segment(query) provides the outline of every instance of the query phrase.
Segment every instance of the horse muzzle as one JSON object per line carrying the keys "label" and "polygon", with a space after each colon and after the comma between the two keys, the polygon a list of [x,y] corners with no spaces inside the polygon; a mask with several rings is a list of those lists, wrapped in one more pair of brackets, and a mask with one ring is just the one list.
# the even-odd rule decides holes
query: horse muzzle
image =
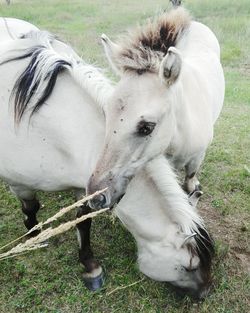
{"label": "horse muzzle", "polygon": [[96,178],[95,174],[92,175],[88,183],[87,188],[87,194],[90,195],[97,191],[107,188],[106,190],[89,201],[89,206],[93,209],[99,209],[111,207],[124,195],[129,179],[126,177],[120,177],[118,178],[114,176],[112,172],[108,172],[110,173],[104,177],[100,181]]}
{"label": "horse muzzle", "polygon": [[110,206],[109,203],[109,201],[107,201],[107,196],[103,193],[96,195],[93,199],[89,200],[89,206],[93,209],[99,209],[106,208]]}
{"label": "horse muzzle", "polygon": [[194,300],[198,300],[200,301],[205,299],[209,294],[211,290],[211,286],[206,286],[202,285],[204,286],[200,286],[195,289],[193,288],[186,288],[176,287],[174,288],[177,294],[182,297],[183,295],[183,297],[187,295],[194,299]]}
{"label": "horse muzzle", "polygon": [[87,194],[90,195],[96,192],[97,191],[102,190],[108,187],[108,189],[97,195],[88,202],[89,206],[93,209],[100,209],[110,207],[111,203],[110,191],[110,187],[108,186],[107,185],[106,181],[104,180],[101,182],[96,183],[96,182],[92,177],[89,181],[87,188]]}

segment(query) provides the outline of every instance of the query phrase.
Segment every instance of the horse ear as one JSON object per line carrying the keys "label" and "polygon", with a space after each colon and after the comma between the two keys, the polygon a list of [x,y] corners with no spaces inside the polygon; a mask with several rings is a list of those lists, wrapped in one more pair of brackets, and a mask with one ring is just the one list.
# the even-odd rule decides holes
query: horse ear
{"label": "horse ear", "polygon": [[115,61],[120,50],[120,47],[109,39],[105,34],[102,34],[101,37],[101,41],[104,48],[105,53],[108,60],[112,68],[116,74],[120,74],[120,70],[117,66],[116,64],[117,62]]}
{"label": "horse ear", "polygon": [[182,64],[182,60],[180,52],[174,47],[170,47],[166,55],[163,59],[160,65],[160,67],[159,74],[162,81],[163,82],[168,85],[172,85],[177,79],[179,76],[181,69]]}
{"label": "horse ear", "polygon": [[189,201],[190,204],[194,207],[196,207],[198,202],[200,198],[203,194],[203,192],[199,190],[196,190],[194,191],[188,195]]}
{"label": "horse ear", "polygon": [[189,234],[181,233],[179,239],[175,244],[177,249],[181,249],[182,248],[187,244],[188,244],[188,243],[193,241],[195,236],[198,234],[194,232],[195,233]]}

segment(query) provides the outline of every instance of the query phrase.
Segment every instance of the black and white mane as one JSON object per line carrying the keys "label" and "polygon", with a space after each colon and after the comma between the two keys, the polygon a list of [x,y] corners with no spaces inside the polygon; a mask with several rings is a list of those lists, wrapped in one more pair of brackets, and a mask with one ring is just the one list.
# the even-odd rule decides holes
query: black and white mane
{"label": "black and white mane", "polygon": [[[9,58],[0,63],[0,65],[12,61],[19,61],[30,58],[29,63],[16,81],[12,91],[10,99],[14,101],[14,115],[16,124],[20,122],[24,114],[28,109],[29,104],[32,103],[30,118],[40,108],[49,97],[53,91],[59,74],[66,70],[72,75],[73,79],[93,97],[101,106],[105,102],[111,91],[111,83],[102,73],[99,69],[91,65],[87,64],[67,45],[60,41],[53,35],[44,31],[33,31],[16,40],[20,45],[20,51],[15,57]],[[54,41],[65,47],[65,53],[59,52],[53,48]],[[26,40],[33,42],[30,48],[26,49],[22,49],[22,40]]]}
{"label": "black and white mane", "polygon": [[30,62],[27,67],[17,80],[13,89],[12,95],[14,96],[15,116],[15,121],[19,123],[30,101],[38,91],[38,87],[44,82],[43,90],[36,100],[36,101],[32,109],[31,117],[35,112],[37,112],[44,102],[48,99],[51,94],[53,90],[59,73],[71,66],[71,63],[61,59],[54,60],[50,67],[45,76],[41,71],[43,67],[44,57],[44,51],[46,54],[46,47],[36,47],[30,52],[25,57],[31,57]]}
{"label": "black and white mane", "polygon": [[[198,256],[200,259],[200,263],[202,270],[203,275],[207,275],[204,277],[205,281],[209,281],[211,279],[209,276],[211,272],[212,260],[214,256],[215,252],[214,247],[214,241],[207,231],[205,227],[199,227],[197,224],[198,227],[198,231],[194,239],[196,244],[195,247],[195,251]],[[190,245],[189,247],[192,252],[194,248],[194,246]]]}

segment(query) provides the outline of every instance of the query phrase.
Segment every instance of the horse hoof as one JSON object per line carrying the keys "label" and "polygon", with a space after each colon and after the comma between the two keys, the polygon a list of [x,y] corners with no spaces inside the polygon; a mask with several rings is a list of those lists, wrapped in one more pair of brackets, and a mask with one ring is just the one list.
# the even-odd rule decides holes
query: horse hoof
{"label": "horse hoof", "polygon": [[84,283],[87,288],[91,291],[96,291],[102,287],[104,283],[104,277],[102,272],[101,274],[95,277],[83,277]]}

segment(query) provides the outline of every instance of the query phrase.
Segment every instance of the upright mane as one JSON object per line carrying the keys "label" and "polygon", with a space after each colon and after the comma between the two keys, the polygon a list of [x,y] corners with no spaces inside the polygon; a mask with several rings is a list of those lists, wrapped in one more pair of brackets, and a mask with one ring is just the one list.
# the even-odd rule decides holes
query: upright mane
{"label": "upright mane", "polygon": [[153,19],[149,19],[146,25],[137,27],[137,29],[131,31],[119,40],[119,50],[115,57],[115,63],[124,71],[136,71],[140,74],[147,71],[154,72],[158,72],[160,63],[162,59],[166,54],[170,46],[176,46],[176,44],[190,24],[191,19],[188,12],[183,7],[179,7],[164,13]]}
{"label": "upright mane", "polygon": [[[18,124],[29,107],[31,111],[30,117],[40,109],[40,108],[50,96],[53,91],[59,74],[66,70],[70,73],[75,81],[102,107],[107,102],[110,95],[113,90],[112,85],[108,79],[103,75],[99,69],[91,65],[87,64],[75,53],[71,47],[61,42],[53,35],[44,31],[33,31],[16,40],[16,47],[7,54],[15,55],[0,61],[0,65],[12,61],[16,61],[30,58],[29,63],[16,81],[12,91],[11,97],[14,101],[14,110],[15,122]],[[58,52],[52,45],[60,43],[64,51]],[[27,49],[27,41],[31,42]],[[32,103],[32,107],[30,108],[30,103]]]}

